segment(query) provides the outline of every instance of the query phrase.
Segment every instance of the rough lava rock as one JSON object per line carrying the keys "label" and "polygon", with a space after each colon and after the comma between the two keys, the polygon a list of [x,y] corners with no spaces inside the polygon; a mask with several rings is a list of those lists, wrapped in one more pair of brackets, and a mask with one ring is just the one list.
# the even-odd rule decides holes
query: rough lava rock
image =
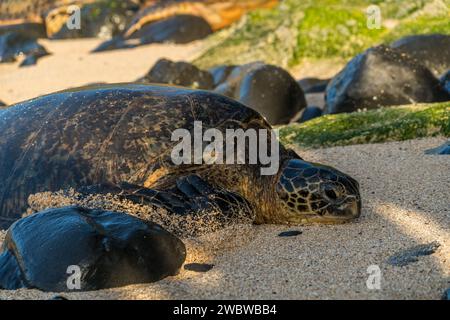
{"label": "rough lava rock", "polygon": [[158,83],[175,85],[201,89],[212,89],[214,81],[212,76],[209,72],[198,69],[196,66],[186,62],[174,62],[164,58],[157,61],[145,77],[139,80],[140,81],[150,83]]}
{"label": "rough lava rock", "polygon": [[375,109],[380,107],[424,102],[437,102],[450,100],[449,94],[443,89],[441,84],[427,68],[400,51],[384,46],[377,46],[369,49],[351,60],[340,73],[334,77],[327,87],[326,92],[326,102],[325,113],[334,113],[351,112],[361,109]]}
{"label": "rough lava rock", "polygon": [[0,36],[0,63],[7,62],[12,62],[16,61],[17,56],[22,54],[26,56],[25,60],[29,59],[25,64],[28,65],[36,63],[37,59],[41,57],[49,54],[44,47],[37,42],[36,38],[24,34],[11,32],[10,33],[6,33]]}
{"label": "rough lava rock", "polygon": [[427,35],[413,35],[404,37],[392,43],[391,47],[401,51],[407,54],[411,57],[414,58],[429,69],[436,77],[439,77],[450,68],[450,35],[438,34],[429,34]]}
{"label": "rough lava rock", "polygon": [[91,210],[78,207],[66,207],[46,210],[16,221],[8,230],[0,258],[0,289],[36,288],[45,291],[62,292],[77,288],[76,272],[80,271],[79,290],[93,290],[123,286],[131,284],[153,282],[178,273],[185,260],[186,254],[185,246],[179,239],[156,224],[144,221],[126,214],[99,210]]}

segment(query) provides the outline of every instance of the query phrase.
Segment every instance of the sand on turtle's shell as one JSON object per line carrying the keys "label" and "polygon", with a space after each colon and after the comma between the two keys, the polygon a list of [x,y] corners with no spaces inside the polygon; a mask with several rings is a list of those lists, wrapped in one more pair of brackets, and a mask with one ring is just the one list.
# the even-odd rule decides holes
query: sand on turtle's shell
{"label": "sand on turtle's shell", "polygon": [[240,210],[239,206],[228,215],[221,213],[220,210],[212,208],[207,211],[186,215],[169,214],[165,209],[143,204],[138,204],[111,194],[98,194],[82,195],[72,189],[55,192],[47,192],[39,193],[29,196],[28,201],[30,207],[24,216],[48,209],[76,205],[91,209],[101,209],[110,211],[121,212],[135,216],[141,219],[148,220],[159,224],[169,231],[177,236],[184,238],[197,237],[203,234],[214,232],[228,226],[238,224],[251,224],[255,217],[247,212],[250,210]]}
{"label": "sand on turtle's shell", "polygon": [[[209,272],[200,273],[183,269],[179,275],[151,284],[143,284],[92,292],[63,293],[68,299],[222,299],[226,298],[265,299],[439,299],[450,284],[450,207],[448,190],[450,190],[450,160],[448,156],[423,154],[425,150],[442,144],[446,138],[428,138],[419,140],[298,151],[306,159],[331,165],[353,176],[360,182],[363,202],[362,217],[355,222],[343,225],[319,226],[234,225],[218,231],[185,240],[188,251],[187,263],[206,263],[215,265]],[[419,257],[417,261],[402,267],[388,265],[389,257],[420,244],[427,244],[435,241],[441,244],[434,254]],[[0,299],[46,299],[55,295],[34,290],[17,290],[13,291],[0,291]],[[369,289],[366,284],[369,276],[368,267],[378,266],[381,272],[380,289]],[[291,237],[278,237],[279,232],[300,229],[302,234]]]}

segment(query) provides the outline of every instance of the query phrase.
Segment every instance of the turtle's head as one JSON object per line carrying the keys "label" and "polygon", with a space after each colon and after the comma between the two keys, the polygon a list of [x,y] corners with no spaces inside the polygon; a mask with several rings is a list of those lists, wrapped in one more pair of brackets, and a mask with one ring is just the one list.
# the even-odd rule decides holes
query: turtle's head
{"label": "turtle's head", "polygon": [[276,191],[278,199],[284,212],[283,217],[286,223],[341,223],[359,217],[361,209],[361,202],[358,182],[349,176],[331,167],[319,164],[311,163],[298,159],[289,159],[284,165],[281,170],[276,186]]}

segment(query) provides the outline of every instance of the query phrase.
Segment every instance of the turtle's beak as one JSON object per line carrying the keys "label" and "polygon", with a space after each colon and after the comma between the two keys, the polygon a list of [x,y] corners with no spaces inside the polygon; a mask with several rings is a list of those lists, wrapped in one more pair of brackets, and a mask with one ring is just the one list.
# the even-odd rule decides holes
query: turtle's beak
{"label": "turtle's beak", "polygon": [[358,218],[361,214],[361,201],[359,196],[346,196],[348,197],[339,203],[332,204],[326,209],[324,213],[321,217],[324,222],[336,223],[349,221]]}

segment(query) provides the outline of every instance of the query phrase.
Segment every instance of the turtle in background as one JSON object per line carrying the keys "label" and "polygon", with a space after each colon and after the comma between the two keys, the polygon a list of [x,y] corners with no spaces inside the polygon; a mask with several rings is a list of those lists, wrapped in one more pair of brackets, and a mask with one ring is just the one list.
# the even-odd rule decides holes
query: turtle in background
{"label": "turtle in background", "polygon": [[260,8],[271,8],[278,4],[279,0],[170,0],[166,1],[149,1],[135,16],[122,35],[105,42],[92,51],[97,52],[121,48],[128,48],[143,44],[168,42],[181,43],[187,43],[196,40],[202,39],[214,32],[229,26],[238,20],[249,11]]}
{"label": "turtle in background", "polygon": [[[180,141],[172,141],[172,133],[179,128],[195,134],[195,121],[201,121],[204,130],[214,128],[225,134],[227,129],[266,129],[266,137],[258,135],[259,145],[271,146],[274,140],[270,125],[255,111],[227,97],[210,92],[176,87],[129,84],[117,84],[86,87],[58,92],[13,105],[0,112],[0,182],[0,221],[6,226],[17,220],[27,208],[27,200],[30,195],[45,191],[55,191],[71,188],[87,193],[112,193],[137,203],[151,204],[165,209],[172,214],[185,215],[219,208],[225,216],[239,207],[245,207],[253,213],[256,223],[299,224],[314,222],[323,223],[337,223],[352,220],[360,215],[361,203],[358,182],[351,177],[329,166],[307,162],[294,152],[280,145],[278,150],[268,148],[279,161],[272,174],[263,174],[263,170],[271,164],[258,158],[256,162],[244,161],[239,164],[209,164],[205,161],[198,164],[180,164],[174,162],[172,155]],[[247,142],[244,149],[247,161],[250,146]]]}

